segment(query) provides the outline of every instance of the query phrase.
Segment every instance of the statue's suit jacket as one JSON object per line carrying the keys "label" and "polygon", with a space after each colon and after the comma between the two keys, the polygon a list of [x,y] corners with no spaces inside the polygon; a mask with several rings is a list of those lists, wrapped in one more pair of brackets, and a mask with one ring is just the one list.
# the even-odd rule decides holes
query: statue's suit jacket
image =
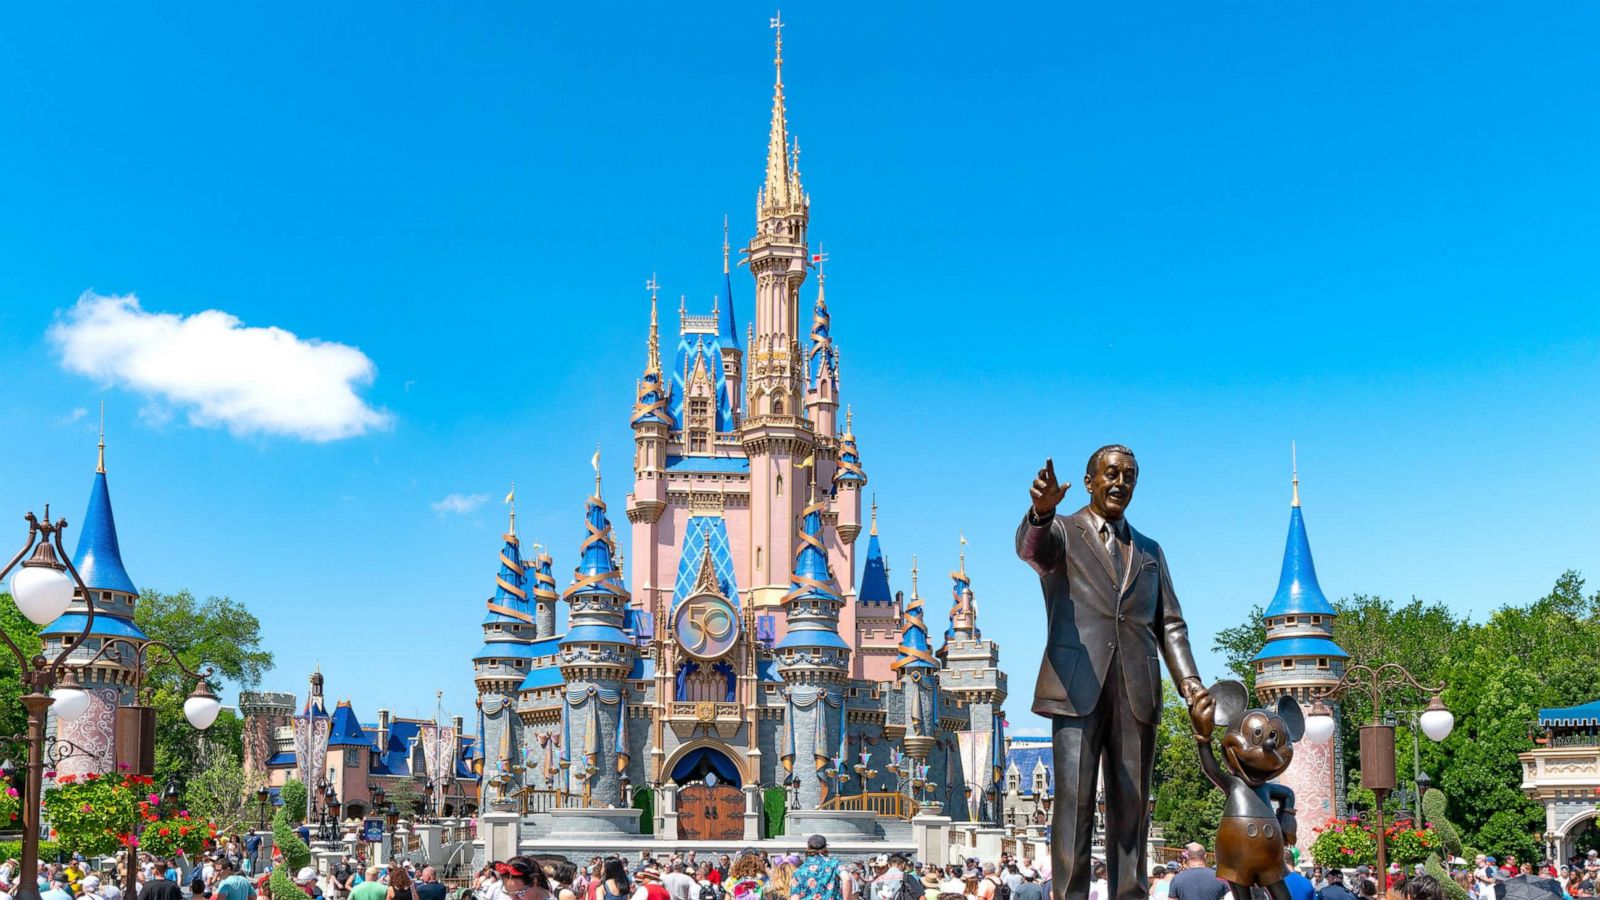
{"label": "statue's suit jacket", "polygon": [[1113,564],[1087,506],[1070,516],[1056,516],[1048,525],[1033,526],[1025,516],[1016,536],[1017,554],[1040,574],[1047,615],[1046,645],[1035,687],[1033,712],[1047,716],[1086,716],[1094,712],[1114,659],[1120,668],[1127,701],[1136,720],[1149,725],[1159,721],[1162,694],[1159,657],[1163,656],[1176,684],[1197,675],[1186,626],[1160,545],[1128,525],[1131,548],[1123,572],[1113,572]]}

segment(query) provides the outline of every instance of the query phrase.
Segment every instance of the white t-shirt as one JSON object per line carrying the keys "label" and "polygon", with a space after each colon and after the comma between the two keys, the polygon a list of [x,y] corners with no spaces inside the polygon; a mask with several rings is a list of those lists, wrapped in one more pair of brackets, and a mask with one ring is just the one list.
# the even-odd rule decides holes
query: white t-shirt
{"label": "white t-shirt", "polygon": [[1092,881],[1089,887],[1089,900],[1111,900],[1108,894],[1107,880],[1101,879]]}

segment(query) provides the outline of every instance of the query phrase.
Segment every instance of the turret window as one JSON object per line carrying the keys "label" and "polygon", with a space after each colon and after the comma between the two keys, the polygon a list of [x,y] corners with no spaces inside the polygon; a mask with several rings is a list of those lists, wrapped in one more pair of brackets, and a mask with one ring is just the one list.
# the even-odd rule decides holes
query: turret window
{"label": "turret window", "polygon": [[1288,616],[1285,620],[1285,624],[1291,626],[1297,624],[1297,616]]}
{"label": "turret window", "polygon": [[1328,658],[1317,658],[1317,668],[1320,669],[1325,670],[1330,668],[1330,666]]}
{"label": "turret window", "polygon": [[700,418],[706,417],[709,412],[709,403],[706,399],[700,398],[690,400],[690,413],[691,417]]}
{"label": "turret window", "polygon": [[1312,625],[1320,625],[1322,617],[1318,615],[1314,615],[1310,617]]}
{"label": "turret window", "polygon": [[691,433],[689,439],[689,451],[692,453],[702,453],[706,452],[708,445],[706,433],[697,431]]}

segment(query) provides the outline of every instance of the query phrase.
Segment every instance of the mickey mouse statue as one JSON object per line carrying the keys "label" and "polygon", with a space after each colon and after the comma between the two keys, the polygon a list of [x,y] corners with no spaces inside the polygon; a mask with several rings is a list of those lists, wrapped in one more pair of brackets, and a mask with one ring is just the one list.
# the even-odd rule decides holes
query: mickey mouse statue
{"label": "mickey mouse statue", "polygon": [[[1292,697],[1280,697],[1275,709],[1252,708],[1248,690],[1238,681],[1226,680],[1217,683],[1189,709],[1202,769],[1209,779],[1228,795],[1216,842],[1216,873],[1231,885],[1235,900],[1250,900],[1252,885],[1263,887],[1273,900],[1290,900],[1283,850],[1297,840],[1293,791],[1269,780],[1286,771],[1293,758],[1293,742],[1304,734],[1304,719],[1299,705]],[[1212,734],[1217,725],[1225,729],[1220,742],[1225,771],[1212,751]]]}

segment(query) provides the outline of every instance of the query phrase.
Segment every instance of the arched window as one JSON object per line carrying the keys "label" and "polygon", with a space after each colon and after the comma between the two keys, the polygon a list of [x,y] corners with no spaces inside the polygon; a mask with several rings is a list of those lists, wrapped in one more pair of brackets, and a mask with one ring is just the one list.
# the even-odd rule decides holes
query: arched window
{"label": "arched window", "polygon": [[775,493],[777,497],[783,497],[783,487],[784,485],[783,476],[780,474],[776,476],[775,487]]}

